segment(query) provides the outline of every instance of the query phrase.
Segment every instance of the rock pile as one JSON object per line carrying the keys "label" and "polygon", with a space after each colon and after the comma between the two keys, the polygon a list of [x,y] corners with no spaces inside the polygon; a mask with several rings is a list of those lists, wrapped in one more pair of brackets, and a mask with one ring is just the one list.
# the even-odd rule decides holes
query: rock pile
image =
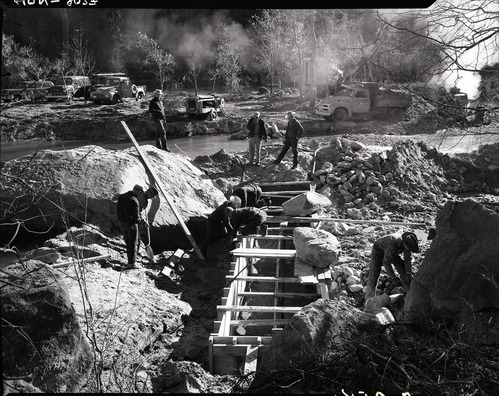
{"label": "rock pile", "polygon": [[312,176],[318,192],[330,197],[332,201],[344,204],[344,208],[359,208],[377,200],[379,195],[383,192],[383,185],[393,179],[392,173],[382,174],[382,165],[386,158],[386,152],[370,153],[363,152],[364,146],[360,143],[343,138],[336,138],[328,145],[318,151],[317,156],[319,160],[323,158],[327,159],[320,170],[316,171]]}

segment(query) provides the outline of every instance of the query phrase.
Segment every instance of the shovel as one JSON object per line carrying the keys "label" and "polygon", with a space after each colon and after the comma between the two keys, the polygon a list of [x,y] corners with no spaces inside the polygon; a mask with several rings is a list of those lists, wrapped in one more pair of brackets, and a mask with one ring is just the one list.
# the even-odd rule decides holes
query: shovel
{"label": "shovel", "polygon": [[145,252],[150,261],[154,261],[154,253],[150,245],[146,245],[145,248]]}

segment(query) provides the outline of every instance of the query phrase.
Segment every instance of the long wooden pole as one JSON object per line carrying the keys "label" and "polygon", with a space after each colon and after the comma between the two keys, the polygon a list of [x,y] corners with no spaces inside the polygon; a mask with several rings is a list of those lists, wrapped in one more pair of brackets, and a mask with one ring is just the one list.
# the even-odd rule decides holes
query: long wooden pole
{"label": "long wooden pole", "polygon": [[162,183],[160,181],[145,155],[143,154],[141,149],[127,125],[124,121],[120,121],[132,141],[144,163],[147,169],[151,174],[157,185],[179,222],[191,245],[194,249],[198,257],[202,260],[204,260],[204,257],[186,225],[172,200],[165,190]]}
{"label": "long wooden pole", "polygon": [[266,223],[278,222],[282,222],[286,221],[291,222],[318,222],[322,221],[327,222],[338,222],[360,224],[370,224],[393,225],[423,227],[428,226],[424,223],[400,222],[391,221],[369,220],[360,220],[346,219],[323,217],[304,217],[282,216],[267,216]]}

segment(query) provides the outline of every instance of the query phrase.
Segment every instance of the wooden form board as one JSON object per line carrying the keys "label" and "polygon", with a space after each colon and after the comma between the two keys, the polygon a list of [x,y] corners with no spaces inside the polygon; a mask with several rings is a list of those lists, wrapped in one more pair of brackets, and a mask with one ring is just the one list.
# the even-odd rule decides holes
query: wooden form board
{"label": "wooden form board", "polygon": [[258,249],[240,248],[236,248],[230,252],[233,256],[237,257],[260,258],[286,258],[290,259],[295,257],[297,251],[293,249]]}

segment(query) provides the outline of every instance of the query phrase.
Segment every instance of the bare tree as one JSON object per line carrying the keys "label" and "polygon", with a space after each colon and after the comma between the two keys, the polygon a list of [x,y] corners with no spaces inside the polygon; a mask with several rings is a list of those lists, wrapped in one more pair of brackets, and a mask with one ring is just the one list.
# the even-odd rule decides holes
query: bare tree
{"label": "bare tree", "polygon": [[159,41],[149,37],[144,33],[139,32],[137,35],[138,40],[137,45],[146,53],[146,63],[153,71],[161,87],[168,76],[172,73],[175,63],[173,55],[161,49]]}
{"label": "bare tree", "polygon": [[68,45],[68,53],[70,54],[73,65],[72,69],[74,74],[79,75],[83,75],[85,76],[90,74],[94,68],[96,63],[95,59],[93,55],[88,49],[88,42],[84,38],[84,29],[75,29],[74,33],[71,38]]}
{"label": "bare tree", "polygon": [[216,49],[216,67],[219,71],[221,76],[231,92],[236,91],[239,89],[241,66],[239,54],[240,49],[229,33],[228,26],[224,24],[222,27],[219,43]]}
{"label": "bare tree", "polygon": [[187,78],[193,83],[195,90],[195,95],[198,95],[198,79],[199,75],[205,66],[205,60],[202,55],[200,51],[195,50],[188,59],[189,71],[188,69]]}
{"label": "bare tree", "polygon": [[427,9],[415,11],[408,11],[395,16],[378,12],[377,16],[385,25],[399,33],[405,33],[408,41],[423,38],[428,44],[437,49],[441,55],[439,61],[434,63],[432,68],[427,70],[430,74],[440,75],[452,70],[478,72],[483,64],[497,62],[499,58],[499,11],[496,0],[478,0],[460,1],[440,0]]}

